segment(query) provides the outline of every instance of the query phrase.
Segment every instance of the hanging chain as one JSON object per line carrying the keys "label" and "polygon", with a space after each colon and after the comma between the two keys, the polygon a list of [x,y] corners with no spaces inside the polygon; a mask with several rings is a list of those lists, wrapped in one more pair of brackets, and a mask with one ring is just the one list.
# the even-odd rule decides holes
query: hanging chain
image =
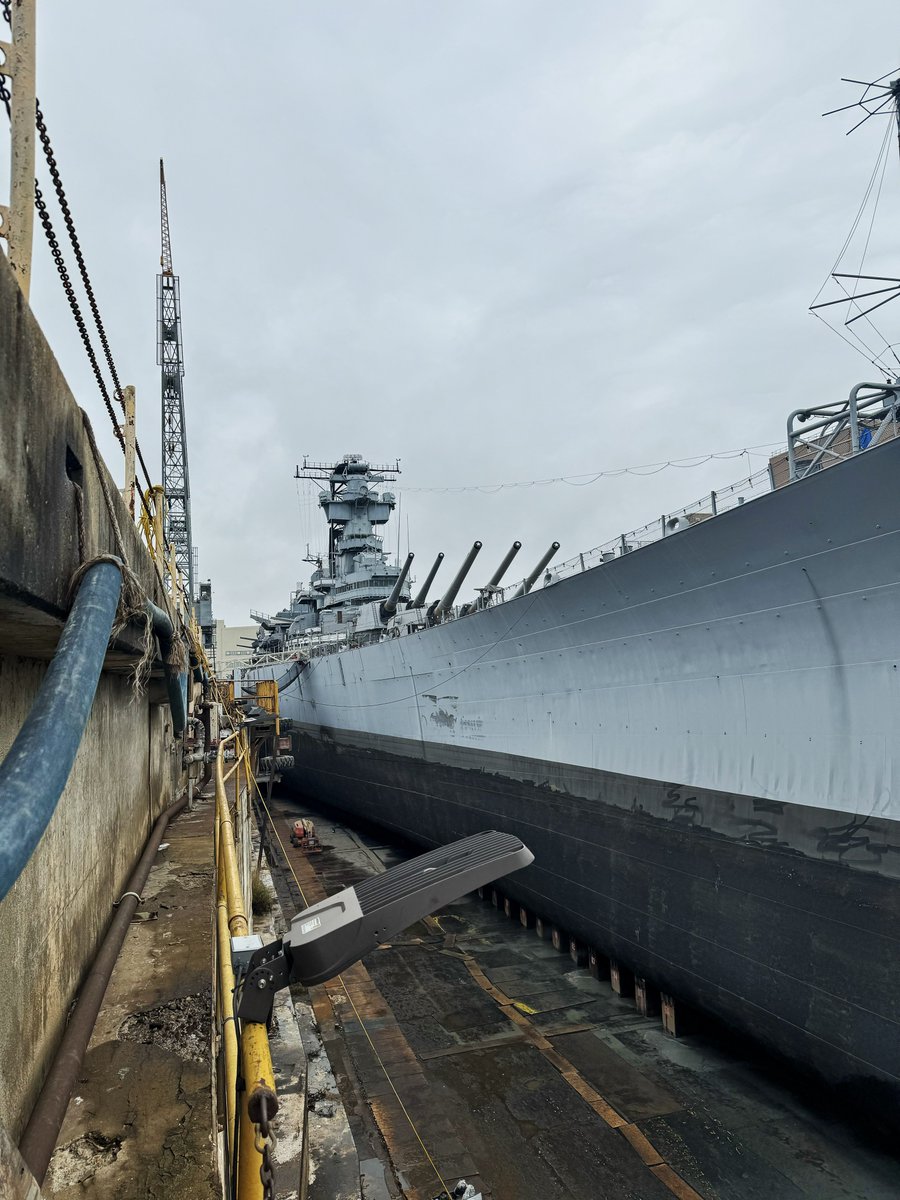
{"label": "hanging chain", "polygon": [[[74,222],[40,104],[36,101],[36,126],[92,315],[95,323],[105,360],[113,383],[114,395],[124,410],[124,396]],[[119,444],[124,450],[125,440],[98,362],[52,223],[43,194],[36,179],[35,184],[35,204],[77,328]],[[5,76],[0,76],[0,98],[9,116],[11,95]],[[135,448],[148,488],[153,486],[139,443],[135,439]],[[4,21],[11,26],[10,0],[0,0]],[[143,507],[151,517],[143,492],[138,488]]]}
{"label": "hanging chain", "polygon": [[[0,97],[5,107],[8,116],[11,120],[11,95],[6,76],[0,74]],[[10,0],[2,0],[2,6],[3,14],[7,24],[11,26],[10,5]]]}
{"label": "hanging chain", "polygon": [[262,1183],[264,1200],[275,1200],[275,1178],[271,1155],[276,1143],[275,1135],[269,1126],[266,1094],[262,1093],[260,1097],[260,1116],[255,1135],[255,1147],[261,1156],[260,1177]]}
{"label": "hanging chain", "polygon": [[35,181],[35,205],[48,242],[51,254],[55,263],[74,319],[101,394],[119,443],[124,448],[124,438],[106,387],[65,262],[52,223],[40,186]]}

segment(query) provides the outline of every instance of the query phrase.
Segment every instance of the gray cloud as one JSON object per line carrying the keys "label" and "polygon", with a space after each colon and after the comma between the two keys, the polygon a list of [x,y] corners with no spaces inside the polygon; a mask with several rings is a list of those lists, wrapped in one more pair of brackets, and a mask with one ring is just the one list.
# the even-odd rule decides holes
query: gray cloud
{"label": "gray cloud", "polygon": [[[244,624],[249,607],[276,610],[308,570],[301,560],[312,521],[291,476],[304,451],[321,459],[353,452],[404,460],[400,488],[540,478],[776,441],[791,407],[814,398],[835,399],[873,371],[804,311],[845,236],[882,136],[874,122],[848,140],[840,117],[822,121],[819,113],[849,99],[838,76],[881,74],[898,45],[895,7],[886,3],[635,3],[280,3],[257,9],[209,3],[119,5],[103,0],[90,9],[41,5],[39,87],[123,379],[138,385],[140,436],[150,462],[160,461],[154,301],[158,257],[157,158],[166,157],[176,269],[182,278],[194,529],[202,577],[213,577],[217,615]],[[556,536],[571,555],[741,475],[743,466],[719,462],[693,470],[487,495],[406,493],[400,527],[404,550],[407,520],[421,571],[439,548],[453,561],[479,536],[485,574],[516,536],[530,561]],[[102,429],[105,417],[44,248],[39,245],[33,305],[81,402]],[[876,226],[872,265],[896,275],[900,244],[896,220]],[[898,172],[893,158],[884,194],[896,212]],[[118,448],[104,429],[106,459],[118,467]],[[897,316],[887,309],[881,327],[896,330]]]}

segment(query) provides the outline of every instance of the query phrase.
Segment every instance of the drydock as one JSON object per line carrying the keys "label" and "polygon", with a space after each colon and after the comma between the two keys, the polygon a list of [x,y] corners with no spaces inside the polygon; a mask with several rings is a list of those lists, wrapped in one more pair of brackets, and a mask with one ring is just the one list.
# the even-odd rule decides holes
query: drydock
{"label": "drydock", "polygon": [[[505,896],[500,886],[486,888],[443,909],[379,950],[337,982],[313,990],[312,1000],[328,1053],[339,1066],[337,1096],[343,1104],[354,1145],[344,1142],[344,1155],[360,1155],[369,1174],[365,1196],[436,1195],[438,1180],[464,1175],[488,1196],[535,1200],[602,1197],[683,1198],[893,1197],[897,1190],[897,1160],[871,1138],[870,1126],[849,1127],[844,1114],[776,1063],[695,1013],[661,1009],[660,996],[638,990],[625,970],[572,944],[560,931]],[[280,901],[288,909],[389,868],[414,851],[370,827],[352,827],[339,813],[280,790],[269,802],[264,836]],[[309,1147],[315,1171],[309,1194],[322,1200],[337,1193],[346,1168],[337,1139]],[[299,817],[313,818],[323,850],[316,854],[290,843],[290,830]]]}
{"label": "drydock", "polygon": [[[504,1200],[797,1196],[878,1198],[896,1195],[897,1163],[846,1116],[787,1081],[746,1046],[736,1049],[672,996],[664,997],[592,948],[484,879],[481,894],[436,904],[327,982],[278,988],[264,1021],[242,1008],[261,947],[275,947],[296,913],[348,885],[360,886],[410,855],[301,804],[278,784],[295,766],[276,681],[257,680],[243,699],[212,673],[198,628],[151,520],[139,527],[51,353],[8,264],[0,263],[0,382],[4,394],[2,572],[2,701],[5,895],[0,906],[0,940],[10,963],[3,1012],[3,1194],[18,1198],[258,1196],[430,1200],[444,1193]],[[287,830],[305,812],[319,824],[321,853],[290,847]],[[253,893],[268,887],[270,860],[281,907],[253,916]],[[135,694],[133,667],[144,659],[144,680]],[[90,647],[80,640],[87,609]],[[120,578],[131,582],[123,611]]]}
{"label": "drydock", "polygon": [[[10,206],[3,208],[0,280],[0,941],[5,970],[0,1022],[0,1199],[215,1200],[885,1200],[897,1196],[897,817],[892,796],[900,524],[893,488],[900,447],[900,382],[858,385],[845,401],[791,414],[787,450],[769,464],[770,492],[761,500],[722,493],[550,570],[558,542],[507,595],[500,582],[521,544],[517,541],[474,600],[456,603],[479,541],[438,600],[425,604],[439,561],[413,594],[410,563],[390,562],[378,533],[395,502],[360,454],[318,464],[330,547],[286,611],[262,622],[245,669],[216,669],[211,586],[196,579],[187,450],[180,284],[174,271],[163,163],[157,341],[162,406],[161,482],[152,479],[136,434],[135,394],[113,357],[35,87],[34,0],[6,2],[0,96],[12,119]],[[74,394],[29,303],[35,203],[100,395]],[[105,408],[123,457],[104,462],[90,415]],[[36,144],[45,155],[55,198],[34,187]],[[900,115],[900,80],[883,93]],[[660,571],[678,582],[659,596]],[[785,525],[791,546],[771,539]]]}

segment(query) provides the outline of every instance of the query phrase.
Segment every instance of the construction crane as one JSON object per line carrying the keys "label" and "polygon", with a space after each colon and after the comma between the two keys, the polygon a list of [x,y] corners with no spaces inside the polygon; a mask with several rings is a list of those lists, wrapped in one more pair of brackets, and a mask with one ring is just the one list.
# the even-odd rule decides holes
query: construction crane
{"label": "construction crane", "polygon": [[157,362],[161,369],[162,421],[162,483],[165,499],[164,533],[174,555],[175,567],[181,577],[190,610],[195,600],[189,476],[183,388],[184,369],[179,278],[173,272],[164,165],[160,159],[161,274],[157,276],[157,297],[158,331]]}

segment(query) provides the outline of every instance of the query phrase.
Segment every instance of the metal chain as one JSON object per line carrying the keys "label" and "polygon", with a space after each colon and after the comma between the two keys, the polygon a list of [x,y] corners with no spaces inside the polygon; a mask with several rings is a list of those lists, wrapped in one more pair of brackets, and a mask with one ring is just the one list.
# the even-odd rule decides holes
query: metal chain
{"label": "metal chain", "polygon": [[[41,107],[36,101],[36,126],[84,288],[113,384],[114,395],[124,410],[124,398],[118,374],[90,278]],[[92,346],[70,278],[64,264],[58,241],[55,236],[41,191],[36,180],[35,189],[35,202],[68,300],[100,391],[120,444],[124,450],[124,439]],[[136,451],[148,488],[153,485],[139,444],[136,439]],[[0,76],[0,98],[4,101],[8,114],[10,95],[4,79]],[[3,17],[11,25],[10,0],[2,0]]]}
{"label": "metal chain", "polygon": [[275,1200],[275,1177],[271,1157],[271,1150],[274,1149],[276,1138],[269,1125],[266,1094],[262,1093],[260,1097],[260,1116],[255,1135],[255,1146],[262,1159],[260,1167],[260,1178],[262,1183],[264,1200]]}
{"label": "metal chain", "polygon": [[44,116],[39,101],[36,101],[36,126],[68,234],[88,301],[97,329],[102,349],[112,379],[115,398],[125,407],[121,386],[84,258],[65,191],[62,182],[55,156],[49,137]]}
{"label": "metal chain", "polygon": [[[5,107],[8,116],[11,120],[11,93],[8,86],[6,76],[0,75],[0,97]],[[10,0],[2,0],[2,4],[3,14],[7,24],[11,26],[10,5]]]}
{"label": "metal chain", "polygon": [[36,180],[35,185],[35,204],[74,319],[101,394],[120,445],[124,448],[124,438],[108,393],[70,277],[52,223],[41,189]]}
{"label": "metal chain", "polygon": [[[36,101],[36,126],[72,248],[108,369],[113,383],[114,395],[124,411],[124,397],[118,374],[81,247],[46,125],[40,103]],[[148,487],[153,485],[139,444],[136,438],[135,448]],[[124,448],[124,442],[113,412],[110,413],[120,443]],[[106,401],[106,389],[98,376],[98,383]]]}

